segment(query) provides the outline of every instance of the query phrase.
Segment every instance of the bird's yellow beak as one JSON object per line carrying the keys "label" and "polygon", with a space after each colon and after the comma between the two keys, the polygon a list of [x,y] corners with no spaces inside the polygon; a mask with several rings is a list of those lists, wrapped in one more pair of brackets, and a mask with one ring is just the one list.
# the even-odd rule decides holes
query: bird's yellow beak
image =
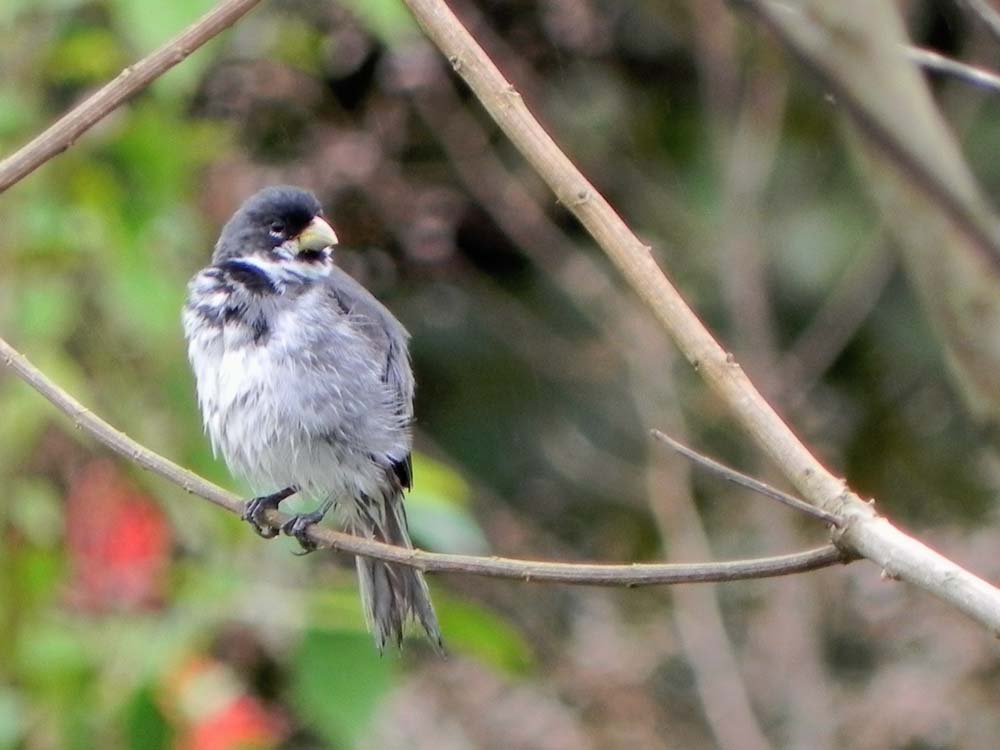
{"label": "bird's yellow beak", "polygon": [[298,252],[309,251],[321,251],[337,244],[338,239],[332,227],[323,218],[316,216],[311,221],[297,236]]}

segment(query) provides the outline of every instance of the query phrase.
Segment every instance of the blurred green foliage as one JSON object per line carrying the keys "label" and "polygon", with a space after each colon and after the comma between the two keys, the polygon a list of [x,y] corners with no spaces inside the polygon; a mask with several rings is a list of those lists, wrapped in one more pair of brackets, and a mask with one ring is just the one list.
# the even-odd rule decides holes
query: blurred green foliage
{"label": "blurred green foliage", "polygon": [[[234,520],[119,464],[124,483],[153,495],[176,526],[175,559],[154,600],[138,606],[112,599],[87,608],[73,603],[74,566],[103,564],[101,560],[67,559],[72,541],[62,533],[65,497],[79,480],[79,468],[100,453],[22,384],[3,377],[0,387],[0,473],[7,489],[0,516],[0,747],[173,748],[205,717],[178,710],[177,673],[193,660],[207,658],[234,623],[255,621],[239,602],[264,596],[257,588],[274,589],[273,607],[316,612],[309,627],[286,623],[285,687],[268,698],[281,702],[279,728],[263,737],[268,747],[288,736],[292,716],[328,747],[351,747],[362,734],[400,666],[398,657],[377,655],[362,622],[353,578],[297,562],[281,542],[267,551]],[[208,258],[215,226],[205,221],[198,202],[203,167],[226,159],[235,147],[232,125],[191,116],[190,102],[220,49],[219,41],[200,51],[113,115],[69,151],[3,195],[0,222],[5,228],[0,255],[0,328],[60,385],[137,438],[222,484],[231,480],[208,451],[196,410],[178,321],[187,277]],[[213,4],[202,0],[151,4],[135,0],[4,3],[0,11],[0,151],[8,153],[91,89],[186,25]],[[488,544],[469,510],[469,489],[453,469],[426,456],[416,457],[418,484],[408,507],[416,540],[442,550],[485,552]],[[469,603],[444,605],[441,618],[460,634],[449,647],[485,659],[500,668],[522,670],[531,662],[525,644],[496,616]],[[256,27],[272,32],[277,55],[303,68],[317,68],[320,36],[304,20],[280,11]],[[399,27],[401,6],[386,2],[370,16],[381,31]],[[295,586],[268,580],[271,567],[299,571]],[[252,676],[238,671],[233,676],[253,695]]]}
{"label": "blurred green foliage", "polygon": [[[662,557],[665,535],[649,510],[650,470],[660,455],[644,440],[648,426],[665,427],[648,407],[670,365],[663,341],[629,325],[633,307],[610,267],[426,48],[399,0],[274,0],[195,54],[0,198],[0,333],[83,403],[138,440],[218,483],[234,484],[203,438],[178,320],[188,277],[207,260],[218,228],[245,195],[264,183],[294,181],[314,187],[335,220],[342,263],[387,302],[411,330],[418,383],[418,452],[408,514],[416,544],[443,551],[568,559],[627,560]],[[329,555],[294,558],[288,539],[265,544],[234,518],[107,455],[18,380],[0,377],[0,748],[370,748],[398,720],[407,748],[481,746],[510,748],[715,747],[684,647],[667,623],[671,606],[660,591],[607,592],[449,578],[431,580],[450,658],[440,663],[418,637],[379,657],[364,630],[352,565]],[[698,310],[824,459],[905,524],[966,545],[973,564],[995,558],[995,484],[976,429],[956,398],[933,338],[901,272],[890,272],[863,322],[803,400],[766,365],[748,315],[733,300],[751,270],[724,254],[742,239],[757,241],[775,356],[790,350],[837,283],[870,245],[879,222],[838,146],[836,113],[807,79],[793,79],[773,127],[780,135],[772,169],[756,188],[759,214],[734,216],[727,167],[737,114],[755,121],[754,96],[784,88],[788,71],[763,40],[701,4],[497,0],[455,4],[559,141],[646,240]],[[995,695],[997,663],[972,652],[975,638],[899,593],[887,594],[853,570],[811,582],[814,608],[835,612],[816,637],[824,685],[839,702],[816,722],[852,721],[872,710],[888,729],[868,746],[957,747],[971,723],[929,718],[927,735],[896,734],[882,698],[900,695],[900,715],[936,715],[935,686],[952,686],[968,716]],[[6,0],[0,4],[0,153],[9,154],[86,94],[209,9],[209,0]],[[779,747],[789,720],[782,692],[808,694],[795,668],[766,670],[792,638],[774,624],[785,583],[723,588],[726,620],[753,676],[762,720]],[[717,557],[778,552],[772,527],[710,479],[695,478],[695,496]],[[759,460],[686,368],[669,391],[685,415],[692,441],[745,468]],[[992,152],[997,104],[975,100],[960,123],[977,171],[995,193],[1000,177]],[[530,223],[514,201],[483,201],[443,145],[448,141],[482,181],[506,175],[495,194],[510,197],[520,189],[543,210],[543,226],[509,237],[497,209]],[[819,540],[822,531],[787,523],[781,543]],[[917,16],[914,27],[954,35],[953,24]],[[891,680],[919,674],[923,703]]]}

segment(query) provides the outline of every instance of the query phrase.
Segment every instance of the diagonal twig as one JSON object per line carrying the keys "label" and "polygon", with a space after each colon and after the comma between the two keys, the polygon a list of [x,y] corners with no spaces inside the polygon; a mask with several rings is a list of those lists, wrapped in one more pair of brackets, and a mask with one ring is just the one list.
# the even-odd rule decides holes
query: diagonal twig
{"label": "diagonal twig", "polygon": [[[950,220],[992,273],[1000,274],[1000,239],[996,235],[992,210],[976,196],[974,201],[960,192],[965,186],[959,187],[954,175],[941,173],[940,165],[918,150],[917,142],[902,136],[857,88],[838,71],[832,69],[823,34],[825,26],[813,14],[813,9],[800,4],[787,4],[769,0],[734,0],[734,6],[745,10],[774,35],[802,66],[810,71],[833,93],[837,101],[851,117],[852,121],[907,178],[909,182],[936,205]],[[834,18],[844,10],[837,4],[830,4],[829,15]],[[841,29],[839,33],[849,36],[850,32]]]}
{"label": "diagonal twig", "polygon": [[0,193],[70,146],[81,135],[128,99],[242,17],[259,4],[261,0],[225,0],[177,36],[138,62],[126,68],[115,78],[81,103],[12,155],[0,162]]}
{"label": "diagonal twig", "polygon": [[993,37],[995,41],[1000,42],[1000,13],[986,0],[958,0],[958,4],[967,8],[988,30]]}
{"label": "diagonal twig", "polygon": [[779,381],[784,404],[793,409],[801,405],[810,391],[846,349],[877,304],[897,267],[896,258],[888,244],[884,229],[879,228],[870,238],[829,294],[811,320],[774,365],[774,374]]}
{"label": "diagonal twig", "polygon": [[993,93],[1000,93],[1000,75],[992,71],[967,64],[928,49],[917,47],[907,47],[907,53],[908,57],[927,71],[950,76],[969,84],[985,89]]}
{"label": "diagonal twig", "polygon": [[661,431],[655,429],[651,431],[653,437],[693,463],[715,474],[725,480],[783,504],[791,508],[838,528],[843,526],[843,520],[835,515],[811,505],[800,499],[771,486],[763,482],[733,469],[680,443]]}

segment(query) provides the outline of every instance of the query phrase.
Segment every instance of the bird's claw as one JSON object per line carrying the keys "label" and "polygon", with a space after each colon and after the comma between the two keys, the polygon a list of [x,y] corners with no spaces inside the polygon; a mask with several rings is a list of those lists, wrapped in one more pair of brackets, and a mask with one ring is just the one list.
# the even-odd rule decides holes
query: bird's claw
{"label": "bird's claw", "polygon": [[278,509],[281,502],[296,491],[294,487],[290,487],[271,494],[252,498],[246,502],[241,516],[242,520],[248,522],[258,535],[266,539],[271,539],[278,536],[279,532],[267,519],[267,511]]}
{"label": "bird's claw", "polygon": [[310,513],[299,514],[292,517],[281,526],[281,531],[288,536],[294,537],[302,547],[302,551],[295,554],[305,555],[315,551],[319,547],[308,535],[308,529],[322,520],[325,513],[318,510]]}
{"label": "bird's claw", "polygon": [[267,539],[276,537],[279,532],[266,520],[266,512],[271,509],[277,509],[277,503],[269,502],[269,496],[252,498],[246,502],[241,516],[242,520],[248,522],[258,535]]}

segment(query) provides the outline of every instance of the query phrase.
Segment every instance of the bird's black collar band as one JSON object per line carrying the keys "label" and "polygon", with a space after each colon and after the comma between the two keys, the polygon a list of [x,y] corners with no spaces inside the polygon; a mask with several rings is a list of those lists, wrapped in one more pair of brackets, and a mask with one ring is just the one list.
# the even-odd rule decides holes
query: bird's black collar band
{"label": "bird's black collar band", "polygon": [[271,294],[277,294],[279,290],[267,273],[255,265],[237,260],[229,260],[218,264],[218,268],[222,270],[231,281],[242,285],[249,292],[262,295]]}

